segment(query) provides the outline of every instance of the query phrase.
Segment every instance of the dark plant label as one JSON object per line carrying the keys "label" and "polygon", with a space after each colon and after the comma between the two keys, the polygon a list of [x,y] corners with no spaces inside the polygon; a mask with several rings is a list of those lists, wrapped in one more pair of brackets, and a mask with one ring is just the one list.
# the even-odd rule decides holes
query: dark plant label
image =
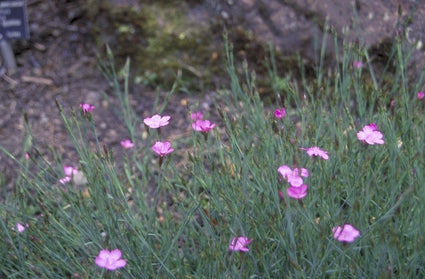
{"label": "dark plant label", "polygon": [[5,40],[20,39],[25,39],[29,38],[29,34],[28,21],[26,11],[26,5],[25,0],[12,0],[10,1],[0,0],[0,40],[5,39]]}

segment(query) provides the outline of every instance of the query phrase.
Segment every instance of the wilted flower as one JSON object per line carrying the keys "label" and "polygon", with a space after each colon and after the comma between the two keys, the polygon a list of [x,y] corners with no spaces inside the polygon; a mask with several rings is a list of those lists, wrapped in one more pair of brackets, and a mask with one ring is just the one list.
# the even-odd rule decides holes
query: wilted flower
{"label": "wilted flower", "polygon": [[153,151],[158,154],[158,155],[162,157],[168,154],[169,154],[175,150],[172,148],[171,147],[171,143],[169,142],[165,142],[157,141],[152,147]]}
{"label": "wilted flower", "polygon": [[87,103],[81,103],[80,106],[84,114],[85,114],[94,110],[95,106],[93,105],[91,105]]}
{"label": "wilted flower", "polygon": [[361,141],[371,145],[378,144],[384,144],[383,134],[379,131],[377,129],[377,125],[374,123],[372,123],[364,126],[362,130],[357,133],[357,138]]}
{"label": "wilted flower", "polygon": [[275,117],[279,119],[283,118],[286,114],[285,108],[281,107],[283,108],[277,109],[276,109],[274,113]]}
{"label": "wilted flower", "polygon": [[302,185],[297,187],[292,186],[287,189],[287,193],[289,197],[296,199],[300,199],[304,198],[307,194],[307,190],[308,186],[305,184]]}
{"label": "wilted flower", "polygon": [[206,133],[208,132],[215,127],[215,123],[211,123],[209,120],[205,120],[199,119],[192,123],[192,128],[196,131],[198,131]]}
{"label": "wilted flower", "polygon": [[419,99],[423,99],[425,97],[425,93],[420,91],[420,92],[417,93],[417,98]]}
{"label": "wilted flower", "polygon": [[124,267],[126,264],[126,260],[121,258],[122,252],[118,249],[116,249],[111,251],[107,250],[101,250],[95,260],[96,265],[102,268],[104,268],[108,270],[115,270]]}
{"label": "wilted flower", "polygon": [[333,227],[332,230],[334,234],[334,238],[341,242],[353,242],[356,238],[360,236],[360,232],[354,227],[350,224],[344,224],[343,226]]}
{"label": "wilted flower", "polygon": [[308,170],[304,168],[300,169],[296,168],[292,170],[289,166],[285,165],[283,165],[278,168],[278,172],[282,175],[283,178],[287,180],[290,185],[294,187],[298,187],[302,185],[303,184],[303,180],[301,176],[306,177],[310,176],[309,175]]}
{"label": "wilted flower", "polygon": [[203,113],[199,111],[192,113],[191,114],[191,118],[193,121],[202,120],[203,118]]}
{"label": "wilted flower", "polygon": [[130,149],[130,148],[134,147],[134,143],[131,140],[127,139],[126,140],[122,140],[120,143],[122,147],[126,149]]}
{"label": "wilted flower", "polygon": [[161,116],[158,114],[156,114],[151,117],[148,117],[144,119],[144,123],[149,127],[153,129],[156,129],[165,126],[169,124],[170,116]]}
{"label": "wilted flower", "polygon": [[232,240],[230,245],[229,246],[229,251],[234,251],[249,252],[249,250],[246,246],[252,242],[254,240],[252,239],[248,239],[247,237],[241,236],[239,237],[234,237]]}
{"label": "wilted flower", "polygon": [[301,149],[306,151],[309,156],[318,156],[326,160],[330,159],[329,158],[328,152],[316,146],[308,148],[301,148]]}

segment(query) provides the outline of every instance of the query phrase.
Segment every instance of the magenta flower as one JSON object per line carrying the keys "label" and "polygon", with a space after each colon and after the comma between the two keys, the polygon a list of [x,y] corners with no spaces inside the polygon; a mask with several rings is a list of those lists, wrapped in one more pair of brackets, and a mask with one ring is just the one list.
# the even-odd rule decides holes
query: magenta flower
{"label": "magenta flower", "polygon": [[341,227],[342,226],[334,227],[332,229],[334,238],[341,242],[353,242],[356,238],[360,236],[360,232],[354,227],[350,224],[345,224]]}
{"label": "magenta flower", "polygon": [[102,268],[104,268],[108,270],[115,270],[124,267],[126,264],[126,260],[121,258],[122,252],[118,249],[116,249],[111,251],[107,250],[101,250],[95,260],[96,265]]}
{"label": "magenta flower", "polygon": [[283,108],[277,109],[276,109],[274,113],[275,117],[279,119],[283,118],[286,114],[285,108],[281,107]]}
{"label": "magenta flower", "polygon": [[254,240],[252,239],[248,239],[247,237],[241,236],[239,237],[234,237],[232,240],[230,245],[229,246],[229,251],[236,251],[245,252],[249,252],[249,250],[246,246],[252,242]]}
{"label": "magenta flower", "polygon": [[202,120],[203,118],[204,117],[202,112],[198,111],[198,112],[191,113],[191,118],[193,121]]}
{"label": "magenta flower", "polygon": [[296,199],[300,199],[304,198],[307,194],[307,190],[308,186],[305,184],[302,185],[297,187],[292,186],[287,189],[287,193],[289,197]]}
{"label": "magenta flower", "polygon": [[423,99],[425,97],[425,93],[420,91],[420,92],[417,93],[417,98],[419,99]]}
{"label": "magenta flower", "polygon": [[287,180],[290,185],[294,187],[298,187],[302,185],[303,184],[303,180],[301,176],[306,177],[310,176],[309,175],[308,170],[304,168],[300,169],[296,168],[292,170],[289,166],[285,165],[283,165],[278,168],[278,172],[282,175],[283,178]]}
{"label": "magenta flower", "polygon": [[175,150],[172,148],[171,147],[171,143],[169,142],[165,142],[157,141],[152,147],[153,151],[158,154],[158,155],[162,157],[168,154],[169,154]]}
{"label": "magenta flower", "polygon": [[158,114],[156,114],[151,117],[148,117],[144,119],[144,123],[149,127],[153,129],[156,129],[165,126],[169,124],[170,116],[161,116]]}
{"label": "magenta flower", "polygon": [[94,110],[95,106],[93,105],[91,105],[87,103],[81,103],[80,106],[84,114],[88,113]]}
{"label": "magenta flower", "polygon": [[328,152],[316,146],[308,148],[300,148],[305,151],[306,151],[309,156],[318,156],[325,160],[328,160],[329,158]]}
{"label": "magenta flower", "polygon": [[359,61],[354,61],[353,63],[353,67],[359,69],[363,67],[363,62]]}
{"label": "magenta flower", "polygon": [[126,149],[130,149],[130,148],[134,147],[134,143],[131,140],[127,139],[126,140],[122,140],[120,143],[122,147]]}
{"label": "magenta flower", "polygon": [[384,144],[383,134],[381,132],[377,130],[377,125],[374,123],[367,125],[364,126],[362,130],[357,133],[357,137],[360,141],[365,142],[370,145],[379,144]]}
{"label": "magenta flower", "polygon": [[199,119],[192,123],[192,128],[196,131],[198,131],[206,133],[208,132],[215,127],[216,124],[214,123],[212,123],[208,120],[203,120]]}

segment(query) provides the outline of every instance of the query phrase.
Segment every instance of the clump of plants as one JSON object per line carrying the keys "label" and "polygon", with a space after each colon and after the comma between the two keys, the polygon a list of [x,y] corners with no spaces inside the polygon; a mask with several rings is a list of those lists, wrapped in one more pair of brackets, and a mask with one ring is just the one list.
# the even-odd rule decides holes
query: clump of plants
{"label": "clump of plants", "polygon": [[129,133],[122,136],[123,161],[118,163],[110,147],[101,145],[96,135],[97,104],[76,103],[70,113],[57,103],[59,112],[80,159],[72,165],[63,166],[60,161],[49,162],[35,155],[37,148],[30,140],[22,151],[27,154],[20,159],[2,148],[16,162],[20,172],[15,191],[7,194],[1,205],[0,217],[1,277],[14,278],[324,278],[377,278],[381,276],[407,278],[425,277],[423,244],[424,186],[424,97],[422,79],[412,80],[406,75],[406,60],[399,41],[395,41],[397,66],[392,83],[382,92],[380,81],[372,78],[372,87],[361,82],[364,75],[375,76],[366,51],[345,50],[332,75],[324,75],[325,69],[318,67],[314,86],[304,79],[298,84],[282,78],[271,68],[272,81],[279,81],[279,86],[271,85],[275,90],[274,103],[265,105],[258,93],[254,75],[244,63],[242,76],[236,72],[232,48],[227,43],[224,52],[230,87],[217,90],[214,109],[209,111],[192,104],[187,111],[187,125],[178,129],[191,131],[174,138],[171,127],[174,117],[163,112],[168,103],[157,100],[149,117],[139,117],[128,103],[129,62],[124,67],[125,86],[120,86],[113,63],[105,63],[103,68],[113,85],[121,105],[121,118]]}

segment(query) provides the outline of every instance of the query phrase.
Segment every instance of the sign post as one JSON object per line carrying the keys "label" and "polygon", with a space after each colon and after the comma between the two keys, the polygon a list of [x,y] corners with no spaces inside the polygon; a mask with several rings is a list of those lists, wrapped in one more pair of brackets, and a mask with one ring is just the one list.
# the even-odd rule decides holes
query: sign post
{"label": "sign post", "polygon": [[0,53],[2,57],[2,63],[1,67],[4,68],[5,67],[10,74],[14,73],[17,68],[15,59],[13,51],[8,41],[15,39],[29,39],[29,32],[27,16],[26,11],[26,5],[25,0],[0,0]]}

